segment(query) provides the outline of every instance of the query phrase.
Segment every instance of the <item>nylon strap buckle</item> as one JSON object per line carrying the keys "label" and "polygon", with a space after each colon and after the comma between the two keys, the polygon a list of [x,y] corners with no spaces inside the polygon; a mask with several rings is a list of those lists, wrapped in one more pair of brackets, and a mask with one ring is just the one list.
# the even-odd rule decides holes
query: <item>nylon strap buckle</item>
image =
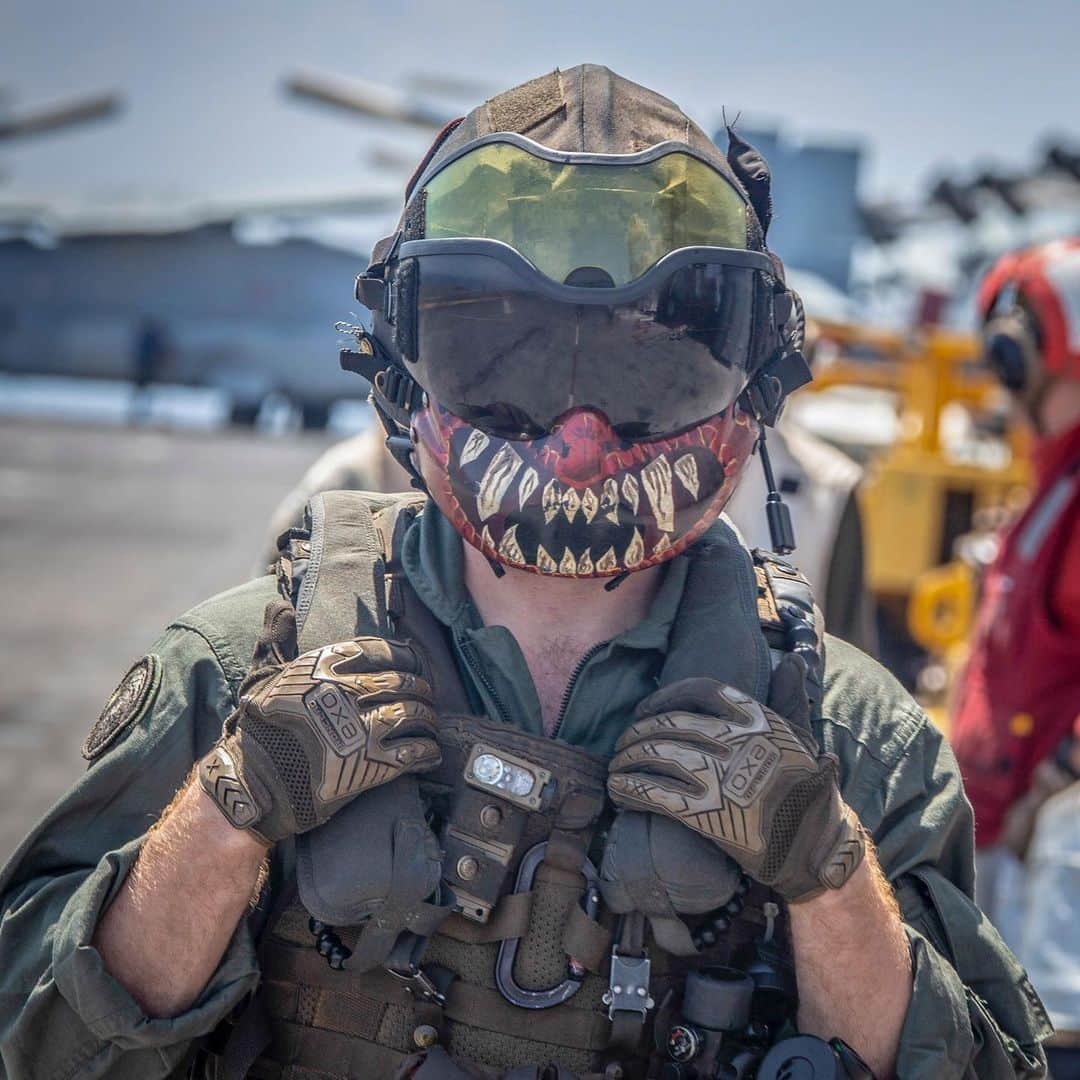
{"label": "nylon strap buckle", "polygon": [[609,1006],[608,1017],[614,1022],[618,1013],[640,1013],[640,1022],[644,1023],[648,1011],[655,1003],[649,992],[651,963],[647,953],[637,956],[620,954],[617,945],[612,949],[609,988],[602,997],[602,1002]]}
{"label": "nylon strap buckle", "polygon": [[422,968],[415,964],[411,964],[405,968],[384,967],[387,973],[404,985],[407,991],[416,999],[425,1002],[433,1002],[441,1006],[445,1004],[446,997]]}

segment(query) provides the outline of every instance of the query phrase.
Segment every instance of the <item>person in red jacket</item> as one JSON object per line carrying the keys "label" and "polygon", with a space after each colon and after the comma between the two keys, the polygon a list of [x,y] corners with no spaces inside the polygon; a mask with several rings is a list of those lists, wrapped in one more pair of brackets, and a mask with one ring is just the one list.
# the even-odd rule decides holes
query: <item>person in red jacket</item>
{"label": "person in red jacket", "polygon": [[[975,813],[979,904],[1006,934],[1027,938],[1022,893],[1008,887],[1008,879],[1016,880],[1042,801],[1077,780],[1077,722],[1080,717],[1080,237],[1040,245],[1002,257],[986,276],[978,296],[985,357],[1033,429],[1036,490],[1028,508],[1003,537],[997,558],[986,575],[971,654],[958,686],[951,736]],[[1059,1028],[1080,1030],[1080,980],[1072,980],[1072,990],[1052,1013]],[[1080,894],[1065,898],[1080,913]]]}

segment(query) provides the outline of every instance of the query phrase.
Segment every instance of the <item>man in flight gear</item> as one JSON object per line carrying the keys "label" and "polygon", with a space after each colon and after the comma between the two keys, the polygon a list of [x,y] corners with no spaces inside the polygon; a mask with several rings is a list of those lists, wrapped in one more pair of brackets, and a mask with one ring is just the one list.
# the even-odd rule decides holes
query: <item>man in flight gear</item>
{"label": "man in flight gear", "polygon": [[[806,582],[782,560],[745,550],[719,515],[750,455],[805,372],[795,303],[764,241],[770,215],[768,168],[733,132],[726,156],[669,101],[596,65],[549,74],[494,98],[442,132],[408,187],[402,221],[356,284],[375,321],[342,362],[371,376],[391,451],[414,471],[428,498],[333,493],[313,499],[304,526],[284,536],[276,572],[206,602],[176,621],[124,679],[86,741],[92,767],[22,846],[0,880],[0,1051],[8,1076],[501,1077],[1035,1077],[1044,1073],[1045,1014],[1024,973],[973,902],[971,817],[949,749],[895,682],[852,647],[822,636]],[[772,484],[767,503],[778,547],[791,547],[790,527]]]}
{"label": "man in flight gear", "polygon": [[[980,288],[978,303],[986,359],[1033,431],[1036,490],[1027,509],[1002,537],[996,559],[986,573],[971,654],[957,688],[952,731],[958,757],[975,813],[980,904],[1014,928],[1013,936],[1034,970],[1058,1032],[1051,1054],[1074,1054],[1068,1073],[1059,1061],[1054,1074],[1075,1075],[1080,1034],[1080,944],[1075,927],[1077,910],[1076,841],[1080,819],[1061,810],[1076,803],[1080,770],[1080,426],[1080,238],[1070,238],[1006,255],[993,266]],[[1061,823],[1057,839],[1029,844],[1045,803],[1060,792],[1051,818]],[[1016,860],[1025,860],[1033,875],[1028,884],[1029,905],[1009,885],[1024,874]]]}

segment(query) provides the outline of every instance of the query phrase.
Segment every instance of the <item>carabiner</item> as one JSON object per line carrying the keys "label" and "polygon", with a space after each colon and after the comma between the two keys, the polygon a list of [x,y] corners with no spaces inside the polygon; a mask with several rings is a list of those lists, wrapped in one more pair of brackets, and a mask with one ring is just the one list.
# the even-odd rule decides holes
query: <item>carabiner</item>
{"label": "carabiner", "polygon": [[[505,999],[518,1007],[530,1009],[545,1009],[564,1003],[578,992],[586,971],[570,959],[568,978],[551,989],[536,991],[522,988],[514,981],[513,970],[520,938],[504,938],[499,947],[496,968],[496,984]],[[522,893],[531,888],[538,868],[542,862],[548,845],[546,840],[529,849],[523,858],[516,877],[514,893]],[[584,899],[584,911],[590,918],[594,918],[599,908],[600,897],[598,872],[590,860],[585,856],[581,870],[586,880]]]}

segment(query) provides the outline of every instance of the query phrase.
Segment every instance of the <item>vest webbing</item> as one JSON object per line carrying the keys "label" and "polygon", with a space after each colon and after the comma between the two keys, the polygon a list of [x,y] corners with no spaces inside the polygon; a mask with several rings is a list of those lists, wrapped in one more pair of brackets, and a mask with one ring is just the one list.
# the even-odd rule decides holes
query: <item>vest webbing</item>
{"label": "vest webbing", "polygon": [[[429,655],[439,713],[467,713],[467,695],[441,625],[411,589],[400,565],[401,538],[424,501],[421,496],[336,492],[315,496],[309,507],[306,531],[293,531],[279,566],[279,582],[296,604],[300,651],[365,634],[409,637]],[[379,969],[364,973],[332,970],[314,949],[305,912],[293,898],[272,923],[261,944],[261,1022],[246,1025],[272,1041],[249,1076],[301,1075],[306,1079],[391,1075],[415,1048],[412,1032],[426,1017],[399,982]],[[427,959],[460,966],[443,1010],[450,1031],[449,1050],[479,1064],[502,1069],[553,1059],[582,1074],[590,1072],[609,1041],[610,1024],[600,1000],[607,979],[589,973],[579,993],[567,1004],[546,1010],[522,1010],[510,1004],[474,973],[493,970],[497,942],[532,924],[533,893],[506,895],[497,907],[491,923],[481,926],[454,915],[429,944]],[[773,660],[788,648],[781,608],[793,602],[814,618],[814,605],[804,579],[779,560],[751,558],[725,523],[719,520],[692,552],[692,568],[660,678],[661,684],[696,675],[717,678],[765,701]],[[760,938],[767,922],[761,908],[772,894],[756,884],[747,896],[745,910],[719,942],[695,957],[677,958],[661,953],[652,940],[654,996],[659,1003],[693,968],[730,962],[739,949]],[[250,1035],[245,1054],[230,1054],[234,1062],[253,1058]],[[342,931],[342,941],[354,946],[360,931]],[[218,1065],[215,1076],[230,1077],[244,1073]],[[568,906],[557,919],[561,931],[568,920]],[[779,574],[788,590],[775,589]],[[810,683],[821,675],[812,665]]]}

